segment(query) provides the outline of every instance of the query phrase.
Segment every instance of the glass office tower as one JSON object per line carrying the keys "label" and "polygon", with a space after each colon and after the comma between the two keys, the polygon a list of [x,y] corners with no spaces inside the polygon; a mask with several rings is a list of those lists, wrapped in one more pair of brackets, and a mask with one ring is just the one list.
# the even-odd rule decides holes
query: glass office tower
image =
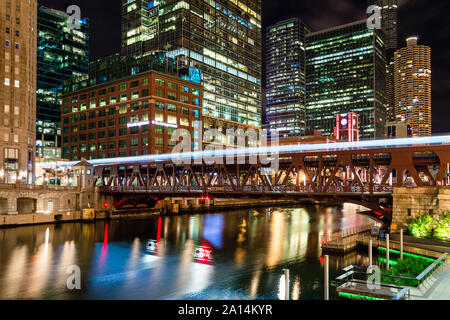
{"label": "glass office tower", "polygon": [[360,114],[360,138],[365,139],[383,136],[386,119],[385,97],[386,85],[386,64],[384,38],[386,34],[381,30],[368,30],[366,20],[361,20],[353,23],[307,34],[307,125],[308,129],[321,131],[325,135],[332,135],[336,120],[336,114],[354,112]]}
{"label": "glass office tower", "polygon": [[306,35],[309,31],[303,22],[297,18],[281,21],[274,25],[267,28],[266,35],[266,118],[268,129],[278,131],[280,139],[286,138],[299,137],[304,135],[306,127],[306,78],[305,74],[306,70]]}
{"label": "glass office tower", "polygon": [[36,129],[36,156],[40,158],[61,158],[61,101],[62,89],[64,80],[82,75],[88,71],[89,59],[88,47],[89,43],[89,24],[86,18],[80,21],[80,29],[70,29],[67,24],[69,15],[61,11],[39,6],[38,11],[37,72],[37,106]]}
{"label": "glass office tower", "polygon": [[261,126],[261,77],[262,67],[261,0],[232,0],[222,1],[206,0],[202,1],[194,0],[181,1],[177,0],[135,0],[122,0],[122,55],[135,56],[154,51],[166,51],[169,56],[177,59],[178,65],[191,67],[199,70],[201,74],[195,73],[195,77],[201,77],[201,83],[204,87],[204,99],[203,114],[250,125]]}

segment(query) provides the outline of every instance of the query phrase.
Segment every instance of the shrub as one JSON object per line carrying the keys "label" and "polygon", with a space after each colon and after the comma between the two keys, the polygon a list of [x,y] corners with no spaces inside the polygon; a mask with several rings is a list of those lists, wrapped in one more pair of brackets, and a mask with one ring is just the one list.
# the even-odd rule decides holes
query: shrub
{"label": "shrub", "polygon": [[439,240],[450,241],[450,213],[447,213],[447,214],[439,218],[436,223],[436,227],[434,230],[433,234],[434,238],[438,239]]}
{"label": "shrub", "polygon": [[435,222],[433,217],[428,215],[423,216],[419,217],[416,219],[411,221],[409,227],[409,231],[413,236],[421,238],[432,238],[433,234],[434,226]]}
{"label": "shrub", "polygon": [[[420,275],[423,271],[431,265],[431,262],[423,259],[419,259],[410,257],[406,257],[402,260],[397,260],[397,264],[393,266],[388,270],[385,269],[380,272],[386,275],[391,275],[415,278]],[[391,278],[387,277],[383,277],[382,280],[383,283],[404,286],[408,286],[413,287],[418,284],[416,280],[398,279]]]}

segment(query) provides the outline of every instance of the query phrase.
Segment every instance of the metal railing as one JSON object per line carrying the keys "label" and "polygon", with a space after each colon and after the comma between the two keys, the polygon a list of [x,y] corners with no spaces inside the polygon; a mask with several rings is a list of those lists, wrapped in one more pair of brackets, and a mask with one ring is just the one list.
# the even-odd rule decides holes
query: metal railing
{"label": "metal railing", "polygon": [[326,188],[322,187],[302,186],[290,186],[278,185],[269,187],[269,186],[256,185],[252,186],[247,185],[238,187],[235,189],[231,185],[217,186],[172,186],[168,185],[160,186],[153,186],[149,187],[145,186],[137,186],[133,185],[129,186],[124,185],[108,186],[104,186],[100,185],[102,191],[119,193],[126,192],[150,192],[158,193],[193,191],[200,191],[213,193],[216,192],[231,192],[236,191],[246,193],[253,193],[251,192],[274,194],[283,193],[295,195],[297,194],[306,195],[313,195],[318,193],[323,194],[343,194],[347,195],[364,194],[391,194],[393,191],[393,187],[388,185],[374,185],[373,187],[367,186],[331,186]]}
{"label": "metal railing", "polygon": [[426,269],[418,276],[417,275],[416,280],[418,281],[418,285],[419,289],[422,286],[423,282],[430,278],[433,274],[440,271],[444,268],[447,263],[448,253],[445,253],[440,257]]}
{"label": "metal railing", "polygon": [[[366,280],[355,279],[355,276],[360,275],[366,276],[369,274],[365,271],[365,268],[360,266],[351,265],[343,269],[346,273],[336,278],[336,281],[343,282],[346,284],[350,284],[373,285],[373,283]],[[379,288],[391,289],[400,290],[391,300],[400,300],[403,298],[410,301],[410,294],[411,288],[390,284],[379,283]],[[380,274],[380,277],[384,277],[401,279],[410,280],[415,280],[415,278],[388,275]]]}

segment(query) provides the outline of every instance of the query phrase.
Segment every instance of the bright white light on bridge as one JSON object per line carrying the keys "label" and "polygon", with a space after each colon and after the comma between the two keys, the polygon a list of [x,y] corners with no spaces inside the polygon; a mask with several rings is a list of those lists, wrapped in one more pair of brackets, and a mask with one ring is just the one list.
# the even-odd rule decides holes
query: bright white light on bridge
{"label": "bright white light on bridge", "polygon": [[[141,156],[105,159],[88,160],[94,166],[114,164],[126,164],[147,162],[168,161],[178,159],[201,158],[211,160],[228,156],[242,156],[260,154],[272,155],[282,153],[301,153],[327,151],[342,151],[360,149],[385,148],[395,148],[415,145],[422,146],[450,144],[450,136],[436,136],[432,137],[424,137],[395,139],[375,140],[352,142],[323,143],[319,144],[310,144],[288,145],[264,147],[259,147],[235,149],[230,149],[180,153]],[[73,161],[71,162],[58,163],[61,166],[73,166],[80,161]]]}

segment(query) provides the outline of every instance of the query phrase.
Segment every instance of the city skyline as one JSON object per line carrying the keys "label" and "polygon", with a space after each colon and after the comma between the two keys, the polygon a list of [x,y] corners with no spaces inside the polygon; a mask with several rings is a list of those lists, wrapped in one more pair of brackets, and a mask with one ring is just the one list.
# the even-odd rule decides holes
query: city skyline
{"label": "city skyline", "polygon": [[[432,48],[432,66],[433,76],[432,89],[433,111],[433,133],[450,133],[450,127],[446,121],[447,109],[447,102],[450,90],[450,63],[446,55],[446,43],[450,37],[450,28],[447,24],[445,19],[441,19],[441,13],[450,11],[450,3],[444,1],[436,2],[429,6],[426,1],[416,0],[399,0],[399,33],[398,38],[399,46],[404,43],[406,38],[413,35],[419,36],[419,42]],[[350,0],[341,0],[337,6],[333,1],[325,0],[300,2],[289,0],[283,2],[263,0],[262,5],[262,30],[284,19],[299,17],[314,31],[349,23],[362,19],[366,16],[366,1]],[[95,1],[81,0],[77,2],[81,9],[82,16],[91,19],[91,44],[90,49],[91,61],[100,58],[119,52],[121,45],[121,27],[120,23],[121,9],[121,0],[109,1],[106,7],[103,1]],[[68,6],[73,4],[73,0],[40,0],[40,4],[64,11]],[[263,92],[265,89],[265,70],[263,70]]]}
{"label": "city skyline", "polygon": [[[268,316],[278,318],[295,300],[352,301],[383,300],[450,300],[450,127],[447,106],[450,95],[450,62],[447,45],[450,29],[443,17],[450,5],[420,0],[156,0],[0,0],[0,240],[0,300],[146,301],[168,301],[164,311],[170,318],[220,318],[224,316]],[[223,299],[220,307],[207,306]]]}

